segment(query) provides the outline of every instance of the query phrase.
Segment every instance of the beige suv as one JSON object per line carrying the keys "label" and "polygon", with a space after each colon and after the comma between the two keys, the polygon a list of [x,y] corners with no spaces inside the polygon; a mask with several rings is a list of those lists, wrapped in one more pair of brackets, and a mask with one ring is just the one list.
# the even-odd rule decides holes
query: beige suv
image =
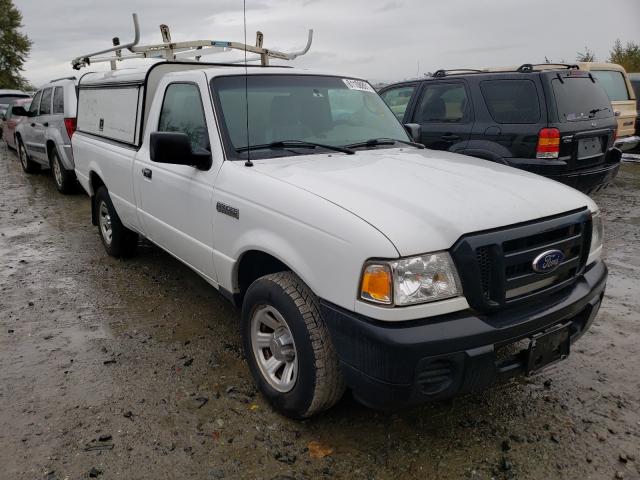
{"label": "beige suv", "polygon": [[631,150],[640,144],[640,140],[639,133],[635,133],[635,126],[638,113],[636,110],[636,97],[630,80],[624,68],[617,64],[609,63],[587,62],[579,62],[578,65],[581,70],[589,71],[598,80],[609,96],[613,108],[618,121],[618,128],[617,137],[615,145],[624,151]]}

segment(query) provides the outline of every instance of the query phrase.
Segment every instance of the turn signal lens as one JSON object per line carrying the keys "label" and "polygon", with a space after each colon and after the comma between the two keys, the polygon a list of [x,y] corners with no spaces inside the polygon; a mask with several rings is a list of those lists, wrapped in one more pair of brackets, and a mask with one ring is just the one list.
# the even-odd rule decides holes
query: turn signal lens
{"label": "turn signal lens", "polygon": [[536,158],[547,159],[554,159],[558,158],[560,147],[560,133],[558,129],[554,128],[542,128],[539,133],[536,154]]}
{"label": "turn signal lens", "polygon": [[361,289],[361,298],[368,301],[384,304],[392,304],[392,280],[390,266],[383,264],[370,264],[365,267],[362,278]]}

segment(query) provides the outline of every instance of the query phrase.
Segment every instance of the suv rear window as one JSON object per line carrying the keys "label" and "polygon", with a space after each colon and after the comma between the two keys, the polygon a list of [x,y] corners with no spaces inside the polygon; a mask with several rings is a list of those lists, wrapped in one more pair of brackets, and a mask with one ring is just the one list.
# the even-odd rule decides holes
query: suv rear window
{"label": "suv rear window", "polygon": [[53,100],[53,114],[64,114],[64,104],[63,87],[55,87],[54,91]]}
{"label": "suv rear window", "polygon": [[617,71],[603,70],[592,70],[591,73],[600,83],[605,90],[611,101],[625,101],[630,99],[629,92],[628,93],[626,82],[622,73]]}
{"label": "suv rear window", "polygon": [[522,124],[537,123],[540,119],[540,111],[539,100],[535,85],[531,80],[488,80],[480,82],[481,91],[490,114],[495,122],[503,124]]}
{"label": "suv rear window", "polygon": [[555,97],[556,104],[560,121],[577,121],[598,118],[610,117],[612,113],[610,101],[605,91],[598,83],[594,83],[587,75],[583,77],[564,77],[562,82],[557,78],[552,79],[552,85]]}

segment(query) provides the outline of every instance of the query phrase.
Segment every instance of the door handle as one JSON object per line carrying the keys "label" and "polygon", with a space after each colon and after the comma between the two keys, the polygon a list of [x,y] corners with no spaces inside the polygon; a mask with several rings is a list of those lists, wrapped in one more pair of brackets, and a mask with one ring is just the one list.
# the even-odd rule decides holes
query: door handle
{"label": "door handle", "polygon": [[49,125],[49,123],[48,122],[44,122],[43,125],[44,127],[48,127]]}
{"label": "door handle", "polygon": [[445,141],[449,141],[453,142],[454,141],[461,140],[461,137],[457,135],[444,135],[440,137],[440,138]]}
{"label": "door handle", "polygon": [[142,171],[143,176],[146,178],[151,179],[152,177],[152,170],[148,168],[143,168]]}

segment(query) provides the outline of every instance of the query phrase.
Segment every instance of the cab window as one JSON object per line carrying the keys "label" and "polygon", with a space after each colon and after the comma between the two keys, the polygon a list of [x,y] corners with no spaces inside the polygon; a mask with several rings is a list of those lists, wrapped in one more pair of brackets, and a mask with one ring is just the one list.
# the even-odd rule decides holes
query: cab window
{"label": "cab window", "polygon": [[52,89],[48,88],[43,91],[40,108],[40,115],[47,115],[51,114]]}
{"label": "cab window", "polygon": [[415,89],[415,85],[408,85],[410,86],[405,86],[393,88],[386,90],[380,94],[382,98],[392,111],[397,118],[402,121],[409,102]]}
{"label": "cab window", "polygon": [[198,87],[194,84],[182,83],[169,84],[166,90],[159,121],[158,132],[178,132],[187,134],[190,139],[194,152],[206,150],[210,152],[210,146],[204,112],[202,101]]}

